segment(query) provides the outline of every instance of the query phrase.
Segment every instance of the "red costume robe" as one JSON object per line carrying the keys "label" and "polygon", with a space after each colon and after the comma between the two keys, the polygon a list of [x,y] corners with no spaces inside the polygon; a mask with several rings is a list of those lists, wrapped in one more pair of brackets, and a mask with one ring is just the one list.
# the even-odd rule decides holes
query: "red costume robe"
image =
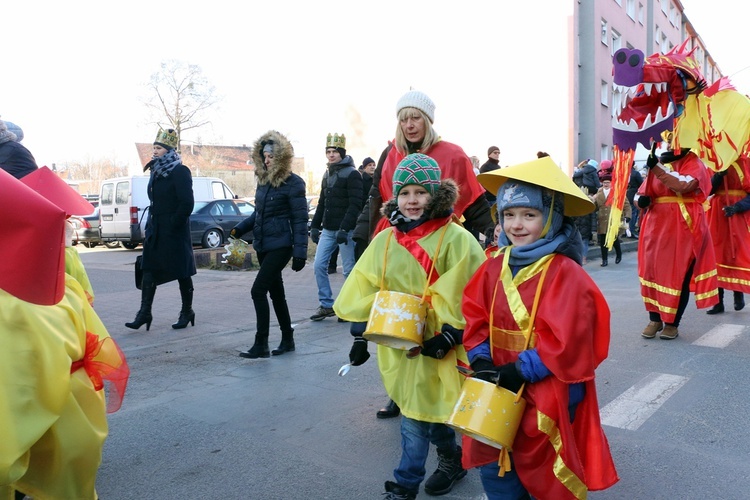
{"label": "red costume robe", "polygon": [[638,192],[638,196],[648,195],[651,200],[642,217],[638,248],[638,272],[643,300],[647,311],[659,313],[663,322],[674,323],[683,282],[691,262],[695,261],[690,288],[695,294],[697,308],[709,308],[718,302],[716,260],[703,206],[711,187],[710,177],[707,169],[694,153],[690,152],[686,156],[671,163],[654,167],[648,175]]}
{"label": "red costume robe", "polygon": [[[585,498],[587,490],[602,490],[614,484],[618,479],[607,441],[601,426],[594,377],[596,367],[607,357],[610,337],[610,311],[602,293],[584,270],[570,258],[552,254],[522,269],[512,279],[507,269],[502,273],[504,254],[489,260],[479,268],[465,289],[462,308],[466,321],[463,343],[467,352],[489,339],[494,365],[516,362],[524,344],[524,335],[544,264],[552,258],[543,283],[530,346],[536,348],[540,359],[553,374],[535,383],[527,383],[523,392],[526,406],[511,454],[520,480],[532,497],[561,499]],[[463,435],[463,467],[469,469],[499,460],[500,450]],[[574,423],[569,418],[569,384],[584,382],[585,396],[576,409]],[[490,339],[490,315],[492,315],[492,335]]]}
{"label": "red costume robe", "polygon": [[725,289],[746,293],[750,293],[750,210],[729,217],[725,216],[722,208],[736,203],[750,194],[750,159],[742,158],[728,168],[728,173],[710,201],[710,209],[708,213],[708,224],[713,243],[716,259],[719,286]]}

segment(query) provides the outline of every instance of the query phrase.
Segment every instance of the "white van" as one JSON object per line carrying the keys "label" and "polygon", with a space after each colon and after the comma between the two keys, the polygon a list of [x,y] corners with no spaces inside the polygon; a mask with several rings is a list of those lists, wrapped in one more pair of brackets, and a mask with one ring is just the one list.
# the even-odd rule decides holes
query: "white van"
{"label": "white van", "polygon": [[[147,215],[145,215],[150,204],[147,193],[149,175],[113,178],[103,181],[100,190],[100,201],[101,239],[105,242],[120,241],[125,248],[133,249],[143,242]],[[237,197],[221,179],[213,177],[192,177],[195,202],[203,202],[218,199],[233,199]]]}

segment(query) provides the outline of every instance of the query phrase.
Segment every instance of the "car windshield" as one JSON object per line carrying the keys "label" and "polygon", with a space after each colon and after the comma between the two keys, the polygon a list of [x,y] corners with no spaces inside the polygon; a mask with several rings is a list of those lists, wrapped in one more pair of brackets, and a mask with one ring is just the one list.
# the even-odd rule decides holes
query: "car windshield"
{"label": "car windshield", "polygon": [[198,213],[201,209],[207,205],[208,205],[209,202],[196,202],[195,201],[194,206],[192,213]]}

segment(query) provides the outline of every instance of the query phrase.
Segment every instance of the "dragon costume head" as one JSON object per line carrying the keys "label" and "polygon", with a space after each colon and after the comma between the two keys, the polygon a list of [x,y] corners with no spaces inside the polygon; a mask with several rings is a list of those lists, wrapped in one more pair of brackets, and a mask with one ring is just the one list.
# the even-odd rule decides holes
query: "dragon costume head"
{"label": "dragon costume head", "polygon": [[684,114],[687,99],[700,93],[706,89],[706,83],[694,55],[695,49],[686,52],[687,41],[665,54],[656,54],[646,58],[641,50],[633,49],[619,49],[613,56],[614,69],[613,73],[615,90],[619,91],[621,99],[616,105],[616,115],[613,120],[613,134],[614,144],[621,150],[635,149],[637,142],[650,149],[651,140],[658,141],[662,132],[674,129],[674,121]]}

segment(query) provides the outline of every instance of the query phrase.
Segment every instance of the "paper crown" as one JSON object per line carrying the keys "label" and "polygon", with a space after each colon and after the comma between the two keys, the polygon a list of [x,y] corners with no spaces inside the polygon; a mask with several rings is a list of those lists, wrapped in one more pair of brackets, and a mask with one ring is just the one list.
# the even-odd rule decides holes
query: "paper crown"
{"label": "paper crown", "polygon": [[65,289],[65,214],[63,210],[0,168],[0,212],[3,216],[0,220],[0,234],[13,234],[13,238],[7,238],[0,247],[0,261],[8,263],[0,275],[0,289],[24,301],[42,305],[54,305],[62,299]]}
{"label": "paper crown", "polygon": [[346,140],[344,134],[338,135],[340,134],[331,134],[329,133],[327,137],[326,148],[346,148]]}
{"label": "paper crown", "polygon": [[179,143],[179,139],[175,130],[173,129],[159,129],[153,144],[158,144],[166,146],[172,149],[177,149]]}
{"label": "paper crown", "polygon": [[501,186],[509,179],[513,179],[536,185],[562,193],[564,197],[564,214],[568,216],[580,216],[590,213],[595,209],[595,205],[555,163],[550,157],[543,157],[535,160],[484,173],[478,174],[477,179],[489,192],[496,194]]}
{"label": "paper crown", "polygon": [[20,181],[63,210],[64,210],[67,216],[74,215],[88,215],[94,212],[94,206],[86,200],[76,191],[47,167],[43,166],[20,179]]}

